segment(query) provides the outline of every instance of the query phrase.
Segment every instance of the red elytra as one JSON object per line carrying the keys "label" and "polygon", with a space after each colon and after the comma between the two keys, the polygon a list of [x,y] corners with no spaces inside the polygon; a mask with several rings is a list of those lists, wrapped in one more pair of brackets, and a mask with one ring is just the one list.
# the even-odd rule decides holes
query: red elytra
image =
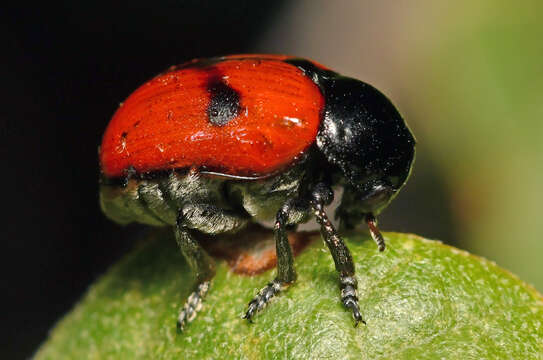
{"label": "red elytra", "polygon": [[[103,174],[108,177],[121,177],[128,168],[133,168],[139,173],[191,167],[237,176],[264,176],[275,172],[292,163],[313,144],[319,128],[324,99],[317,85],[298,68],[283,61],[288,56],[250,55],[237,55],[224,58],[207,66],[192,62],[171,69],[147,82],[130,95],[113,117],[104,134],[100,150],[100,161]],[[212,96],[208,88],[209,82],[218,76],[224,84],[239,94],[239,114],[222,126],[213,124],[207,115]]]}

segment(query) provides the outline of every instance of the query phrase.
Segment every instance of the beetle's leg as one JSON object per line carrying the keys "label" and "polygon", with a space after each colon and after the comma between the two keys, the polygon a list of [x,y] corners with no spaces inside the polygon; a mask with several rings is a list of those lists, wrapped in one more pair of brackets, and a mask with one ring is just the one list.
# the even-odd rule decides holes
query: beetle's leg
{"label": "beetle's leg", "polygon": [[215,273],[214,262],[197,241],[186,226],[181,211],[175,228],[175,234],[176,240],[180,249],[191,269],[195,272],[197,280],[195,290],[191,293],[179,315],[177,323],[178,330],[182,331],[185,325],[195,319],[196,314],[202,307],[202,301],[206,294],[209,288],[211,279]]}
{"label": "beetle's leg", "polygon": [[316,185],[312,193],[312,199],[310,203],[315,215],[317,221],[321,227],[321,234],[332,255],[336,269],[340,276],[341,296],[342,302],[344,306],[351,310],[356,326],[361,322],[365,323],[360,313],[357,294],[357,281],[354,275],[355,271],[352,257],[347,247],[330,221],[323,207],[329,204],[333,199],[333,193],[331,188],[327,184],[321,184]]}
{"label": "beetle's leg", "polygon": [[199,232],[210,234],[217,234],[237,230],[244,227],[249,221],[249,217],[238,214],[234,211],[218,207],[214,205],[202,203],[187,203],[179,210],[175,232],[178,244],[189,265],[196,275],[197,279],[195,290],[192,292],[180,313],[178,320],[178,327],[181,331],[185,324],[192,321],[202,306],[202,301],[210,287],[210,280],[215,275],[214,263],[203,248],[199,244],[189,229],[195,229]]}
{"label": "beetle's leg", "polygon": [[292,250],[287,236],[286,227],[289,221],[289,217],[294,207],[294,201],[289,201],[279,210],[276,216],[276,221],[274,227],[274,232],[276,244],[277,264],[277,274],[276,278],[258,292],[258,294],[249,302],[247,310],[243,318],[250,320],[255,314],[266,306],[270,299],[274,296],[286,286],[296,280],[296,273],[294,267],[294,260]]}
{"label": "beetle's leg", "polygon": [[214,205],[203,203],[190,203],[184,205],[181,211],[184,225],[191,229],[195,229],[202,233],[215,235],[228,232],[237,231],[244,227],[248,224],[250,219],[248,216],[244,216],[232,210],[224,209]]}

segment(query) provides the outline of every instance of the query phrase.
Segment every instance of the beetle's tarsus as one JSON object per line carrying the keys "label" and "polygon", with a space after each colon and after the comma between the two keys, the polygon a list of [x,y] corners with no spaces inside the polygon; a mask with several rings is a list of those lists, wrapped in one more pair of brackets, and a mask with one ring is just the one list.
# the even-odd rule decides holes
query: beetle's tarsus
{"label": "beetle's tarsus", "polygon": [[195,291],[191,293],[180,312],[177,322],[177,328],[178,332],[183,332],[185,325],[193,321],[197,314],[203,307],[203,303],[202,302],[209,289],[210,285],[210,281],[206,281],[201,283],[200,283]]}
{"label": "beetle's tarsus", "polygon": [[261,310],[267,305],[271,298],[281,291],[283,284],[278,280],[276,279],[271,282],[265,287],[261,289],[255,297],[249,302],[248,307],[246,312],[242,318],[247,320],[252,323],[252,319],[255,314]]}
{"label": "beetle's tarsus", "polygon": [[354,325],[356,328],[360,322],[366,324],[361,315],[358,303],[357,288],[357,279],[353,276],[340,276],[341,288],[341,296],[342,302],[344,306],[352,311],[352,315],[355,322]]}

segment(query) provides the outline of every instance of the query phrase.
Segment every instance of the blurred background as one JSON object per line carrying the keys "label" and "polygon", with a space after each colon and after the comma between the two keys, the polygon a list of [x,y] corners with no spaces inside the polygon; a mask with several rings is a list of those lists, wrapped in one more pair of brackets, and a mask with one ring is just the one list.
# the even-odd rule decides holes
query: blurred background
{"label": "blurred background", "polygon": [[1,184],[3,202],[1,236],[4,247],[1,260],[3,310],[0,358],[28,358],[47,335],[47,330],[80,298],[89,284],[131,248],[142,228],[134,225],[123,229],[103,218],[97,203],[97,149],[103,129],[120,102],[136,87],[167,67],[193,58],[243,52],[286,53],[311,58],[344,74],[364,80],[386,93],[401,111],[418,139],[416,167],[406,188],[380,219],[382,229],[410,232],[437,239],[491,259],[543,291],[543,233],[540,210],[543,199],[543,30],[540,19],[543,2],[526,0],[513,2],[487,0],[446,2],[422,1],[307,0],[262,2],[250,1],[155,1],[151,3],[137,0],[125,3],[76,2],[14,5],[0,12],[3,55],[0,129],[3,172]]}

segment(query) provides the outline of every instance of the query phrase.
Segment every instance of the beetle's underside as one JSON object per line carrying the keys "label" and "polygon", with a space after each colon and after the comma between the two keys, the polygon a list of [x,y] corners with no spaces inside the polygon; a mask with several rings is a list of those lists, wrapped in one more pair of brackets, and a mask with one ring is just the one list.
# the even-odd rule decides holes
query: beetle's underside
{"label": "beetle's underside", "polygon": [[363,321],[359,311],[353,262],[349,252],[325,213],[324,207],[333,200],[331,177],[316,176],[305,160],[287,170],[270,178],[251,181],[240,181],[203,174],[194,169],[185,171],[172,171],[164,176],[152,179],[128,178],[124,185],[111,185],[105,182],[101,185],[100,198],[102,208],[108,217],[120,223],[138,222],[158,226],[174,226],[176,238],[181,250],[197,277],[195,290],[189,297],[179,317],[178,325],[180,329],[194,318],[210,285],[210,281],[214,274],[213,260],[208,256],[197,240],[197,233],[216,234],[239,231],[253,221],[275,220],[274,230],[276,239],[277,277],[260,291],[249,304],[245,317],[249,319],[266,305],[268,301],[284,287],[295,280],[296,274],[294,268],[292,250],[288,242],[286,227],[305,222],[314,215],[321,226],[321,233],[330,250],[340,276],[342,301],[345,306],[351,310],[356,323]]}

